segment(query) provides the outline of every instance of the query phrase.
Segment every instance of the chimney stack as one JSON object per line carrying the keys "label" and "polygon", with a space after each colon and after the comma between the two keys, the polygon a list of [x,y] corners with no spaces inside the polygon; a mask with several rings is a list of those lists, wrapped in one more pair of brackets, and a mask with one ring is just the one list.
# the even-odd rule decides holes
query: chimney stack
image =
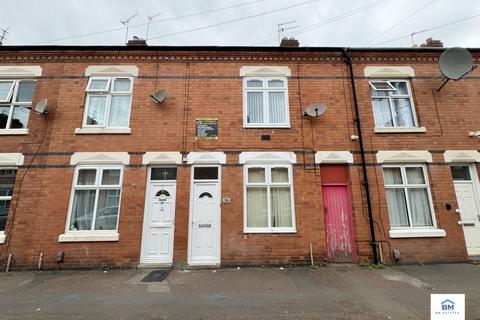
{"label": "chimney stack", "polygon": [[426,39],[425,43],[421,44],[420,47],[425,48],[442,48],[443,46],[443,44],[441,40],[435,40],[431,38],[427,38],[429,39]]}
{"label": "chimney stack", "polygon": [[133,39],[132,39],[127,42],[127,46],[147,46],[146,40],[137,36],[133,36]]}
{"label": "chimney stack", "polygon": [[280,47],[285,47],[298,48],[299,46],[299,41],[293,37],[291,38],[283,37],[280,44]]}

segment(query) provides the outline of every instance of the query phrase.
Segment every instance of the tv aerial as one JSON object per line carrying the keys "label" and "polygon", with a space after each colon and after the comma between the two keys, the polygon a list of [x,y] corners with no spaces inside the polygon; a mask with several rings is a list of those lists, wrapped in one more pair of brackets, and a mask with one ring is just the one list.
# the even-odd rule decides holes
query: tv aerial
{"label": "tv aerial", "polygon": [[323,104],[319,103],[313,103],[305,110],[304,115],[305,116],[313,117],[317,117],[321,115],[326,112],[327,108],[327,106]]}
{"label": "tv aerial", "polygon": [[438,92],[444,87],[449,80],[453,80],[456,81],[461,79],[478,67],[474,63],[473,57],[467,49],[459,47],[454,47],[448,49],[441,54],[439,61],[439,68],[444,78],[440,86],[435,90]]}
{"label": "tv aerial", "polygon": [[147,28],[145,37],[145,41],[149,40],[148,39],[149,30],[151,22],[158,16],[162,14],[163,13],[158,13],[152,16],[147,15],[148,20],[147,24]]}
{"label": "tv aerial", "polygon": [[137,13],[124,20],[120,20],[120,21],[126,28],[125,40],[125,44],[127,44],[128,40],[128,30],[130,21],[138,15]]}

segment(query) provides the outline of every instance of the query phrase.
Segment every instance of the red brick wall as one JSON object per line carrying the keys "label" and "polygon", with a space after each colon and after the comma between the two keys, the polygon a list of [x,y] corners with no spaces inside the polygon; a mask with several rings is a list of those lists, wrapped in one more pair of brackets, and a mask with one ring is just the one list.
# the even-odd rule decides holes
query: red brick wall
{"label": "red brick wall", "polygon": [[[141,166],[141,155],[131,154],[130,166],[125,168],[119,223],[120,241],[107,243],[58,243],[58,236],[64,232],[74,168],[69,166],[70,153],[102,151],[142,152],[151,151],[231,151],[223,168],[222,196],[232,198],[231,204],[222,204],[221,219],[222,223],[221,264],[305,263],[310,260],[309,243],[313,246],[314,259],[325,260],[325,236],[320,173],[304,170],[302,152],[297,152],[297,165],[293,167],[297,234],[243,234],[243,170],[238,164],[238,151],[346,150],[359,151],[358,142],[349,140],[351,135],[356,134],[351,89],[346,66],[335,53],[197,53],[198,56],[211,57],[213,61],[180,58],[189,54],[181,52],[166,54],[179,59],[155,63],[156,53],[132,53],[112,52],[108,54],[119,59],[115,62],[94,53],[72,52],[77,56],[54,61],[48,57],[57,55],[53,52],[23,63],[43,66],[43,75],[37,82],[34,103],[48,97],[50,110],[45,140],[39,150],[45,154],[36,157],[22,184],[19,203],[14,217],[10,209],[7,244],[0,245],[0,260],[13,253],[15,267],[35,268],[40,251],[44,251],[44,265],[56,268],[55,256],[58,251],[66,251],[63,267],[112,266],[135,266],[139,263],[144,209],[147,168]],[[431,91],[440,81],[436,63],[439,53],[408,53],[357,54],[354,67],[366,151],[374,219],[375,232],[382,245],[384,258],[389,262],[391,250],[400,249],[403,262],[463,261],[466,257],[465,243],[456,212],[444,209],[447,201],[456,208],[455,195],[448,166],[442,165],[443,154],[434,153],[434,164],[427,166],[437,222],[448,233],[445,238],[390,239],[388,235],[389,225],[382,170],[376,163],[374,152],[378,150],[416,149],[421,150],[478,149],[478,140],[468,137],[466,132],[478,130],[479,71],[475,71],[472,78],[450,83],[438,94]],[[83,75],[88,66],[98,64],[130,64],[138,66],[140,77],[135,79],[130,123],[131,135],[75,135],[74,130],[82,125],[87,79]],[[368,80],[363,78],[363,68],[368,65],[386,65],[390,64],[409,65],[415,69],[416,77],[411,82],[419,125],[427,127],[427,133],[403,134],[375,134]],[[239,68],[246,65],[278,65],[291,67],[293,77],[288,81],[291,129],[243,129],[242,80],[239,76]],[[350,179],[358,255],[360,259],[371,258],[370,233],[359,155],[355,153],[355,164],[349,167]],[[183,265],[187,260],[190,175],[190,166],[182,166],[178,168],[174,253],[174,264]],[[2,136],[1,152],[36,152],[46,120],[32,112],[29,124],[30,134],[26,136]],[[219,118],[219,139],[214,141],[195,141],[195,118]],[[328,106],[327,112],[313,121],[302,116],[303,110],[312,102],[322,102]],[[168,92],[168,98],[160,105],[151,102],[149,95],[161,88]],[[19,183],[25,169],[21,167],[17,174],[14,199],[18,196]],[[0,64],[21,64],[2,54]],[[271,134],[271,141],[261,141],[260,134]],[[310,153],[304,161],[311,168],[313,157]],[[36,55],[26,52],[17,54],[28,58]],[[27,155],[25,164],[29,164],[33,157]],[[399,55],[403,57],[399,60],[389,59]],[[183,131],[184,123],[186,127],[185,145]]]}

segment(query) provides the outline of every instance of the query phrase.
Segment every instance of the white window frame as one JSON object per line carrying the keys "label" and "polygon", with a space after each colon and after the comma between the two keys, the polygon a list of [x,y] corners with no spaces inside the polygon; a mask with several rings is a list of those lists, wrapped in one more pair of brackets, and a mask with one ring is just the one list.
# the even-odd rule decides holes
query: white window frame
{"label": "white window frame", "polygon": [[[383,176],[385,178],[384,169],[387,168],[400,168],[401,172],[402,180],[402,184],[387,185],[384,178],[385,200],[387,204],[387,211],[388,209],[388,200],[386,196],[386,190],[390,188],[391,189],[403,189],[405,194],[406,203],[407,211],[407,217],[409,226],[399,227],[395,227],[390,225],[390,230],[414,230],[437,229],[437,225],[433,203],[427,170],[425,164],[394,164],[390,165],[382,165]],[[411,223],[412,220],[409,199],[407,190],[410,188],[426,188],[430,208],[430,212],[432,221],[432,226],[412,226]],[[408,184],[406,173],[406,168],[422,168],[423,176],[424,174],[425,184]]]}
{"label": "white window frame", "polygon": [[[125,76],[107,77],[91,76],[88,81],[86,89],[86,94],[85,107],[83,119],[82,124],[82,128],[93,128],[116,129],[130,129],[130,121],[132,109],[133,98],[133,94],[134,78]],[[126,127],[110,126],[108,122],[110,114],[112,96],[130,96],[130,105],[129,107],[130,111],[128,117],[128,126]],[[93,96],[105,96],[106,100],[105,111],[103,121],[104,125],[95,125],[87,124],[87,120],[88,116],[90,97]],[[116,80],[120,79],[128,79],[131,81],[130,90],[128,91],[120,91],[114,92],[113,87]],[[108,80],[107,86],[107,90],[97,89],[93,90],[89,89],[91,84],[92,80]]]}
{"label": "white window frame", "polygon": [[[294,198],[293,175],[293,170],[292,165],[283,163],[271,163],[267,164],[248,164],[244,165],[244,233],[296,233],[296,228],[295,205]],[[260,187],[267,188],[267,200],[268,222],[268,227],[264,227],[256,228],[247,226],[247,187]],[[271,196],[270,189],[273,187],[290,187],[292,227],[272,227],[271,200]],[[288,172],[288,183],[271,183],[271,168],[287,168]],[[248,182],[248,168],[263,168],[265,171],[265,183],[252,183]]]}
{"label": "white window frame", "polygon": [[[390,92],[394,90],[382,89],[376,89],[373,83],[383,82],[388,83],[389,86],[393,87],[392,82],[401,82],[405,83],[408,91],[408,95],[404,94],[390,94],[387,96],[374,96],[370,90],[370,95],[372,103],[372,112],[373,112],[375,128],[378,129],[395,129],[406,128],[404,129],[418,128],[418,123],[415,106],[411,89],[410,81],[403,79],[380,79],[376,80],[370,80],[369,83],[370,88],[377,91],[385,91]],[[396,122],[395,113],[392,100],[394,98],[401,98],[410,100],[411,109],[413,118],[414,127],[397,126]],[[375,116],[374,108],[373,103],[373,99],[387,99],[387,97],[389,101],[390,113],[392,117],[393,127],[383,126],[377,126]]]}
{"label": "white window frame", "polygon": [[[124,171],[123,166],[117,165],[76,165],[72,185],[68,212],[65,229],[65,235],[93,235],[98,234],[102,235],[109,234],[117,234],[121,211],[121,206],[123,183],[123,177]],[[115,230],[94,230],[96,217],[99,194],[99,190],[104,189],[120,189],[118,208],[117,223]],[[90,230],[70,230],[70,224],[72,215],[74,194],[76,190],[92,190],[93,188],[96,191],[94,208],[93,210],[92,225]],[[79,170],[92,169],[97,170],[96,175],[95,185],[77,185]],[[109,169],[120,170],[120,180],[118,185],[100,185],[104,170],[111,170]]]}
{"label": "white window frame", "polygon": [[[263,128],[267,127],[272,128],[290,128],[289,96],[288,95],[288,77],[256,77],[253,76],[249,77],[243,77],[243,122],[245,128]],[[269,118],[268,103],[268,92],[283,92],[285,100],[285,109],[286,119],[284,123],[271,123]],[[247,98],[247,92],[261,92],[263,95],[263,113],[264,123],[249,123],[247,117],[248,117]],[[282,88],[268,88],[268,81],[272,80],[279,80],[283,81],[284,85]],[[262,87],[254,88],[256,87],[248,88],[247,86],[247,82],[252,80],[262,81]]]}
{"label": "white window frame", "polygon": [[[14,170],[15,172],[15,178],[14,183],[12,189],[12,196],[0,196],[0,200],[10,200],[10,204],[11,206],[11,201],[12,199],[15,186],[16,175],[18,171],[18,168],[14,167],[0,167],[0,170]],[[4,243],[6,239],[5,230],[0,230],[0,244],[2,244]],[[11,208],[10,206],[9,209],[7,213],[7,218],[6,222],[5,227],[7,226],[8,218]]]}
{"label": "white window frame", "polygon": [[26,79],[1,79],[0,82],[14,82],[10,90],[6,100],[0,100],[0,107],[9,107],[10,109],[8,115],[6,126],[5,128],[1,128],[0,130],[7,131],[23,131],[28,130],[28,122],[26,128],[10,128],[14,110],[14,108],[19,107],[25,107],[31,110],[32,101],[27,102],[15,102],[18,92],[20,82],[34,82],[34,91],[32,96],[32,100],[35,93],[36,81],[35,79],[30,79],[24,78]]}

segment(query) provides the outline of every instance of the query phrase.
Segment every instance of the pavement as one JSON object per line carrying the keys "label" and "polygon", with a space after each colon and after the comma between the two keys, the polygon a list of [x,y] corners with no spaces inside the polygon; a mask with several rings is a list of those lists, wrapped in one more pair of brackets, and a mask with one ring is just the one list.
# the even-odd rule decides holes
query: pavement
{"label": "pavement", "polygon": [[[466,293],[466,319],[480,320],[480,265],[470,264],[438,264],[433,265],[412,265],[377,269],[352,265],[332,265],[316,267],[272,268],[239,268],[208,270],[173,270],[166,274],[144,269],[110,270],[18,272],[0,273],[0,319],[184,319],[370,319],[429,319],[430,293]],[[146,276],[151,282],[141,282]]]}

